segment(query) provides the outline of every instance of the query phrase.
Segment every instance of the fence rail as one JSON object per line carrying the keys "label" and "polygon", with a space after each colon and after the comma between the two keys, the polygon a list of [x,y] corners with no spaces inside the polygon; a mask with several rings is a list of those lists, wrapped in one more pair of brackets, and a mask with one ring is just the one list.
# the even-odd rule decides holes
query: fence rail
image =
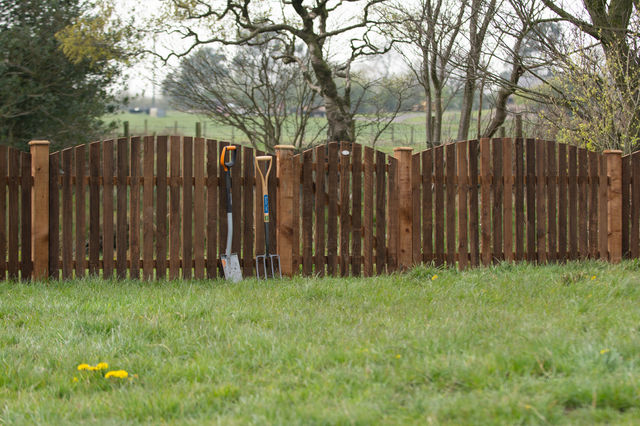
{"label": "fence rail", "polygon": [[[616,262],[623,257],[640,257],[640,153],[622,157],[619,151],[596,153],[550,141],[502,138],[457,142],[414,153],[411,148],[395,148],[393,156],[355,143],[331,143],[296,154],[291,146],[276,146],[275,169],[268,182],[271,204],[270,244],[281,257],[283,274],[365,276],[391,272],[423,262],[453,265],[463,268],[503,261],[561,262],[574,259],[598,258]],[[32,141],[30,154],[0,145],[0,278],[42,278],[63,279],[93,275],[123,278],[214,278],[220,276],[219,256],[224,251],[227,231],[225,187],[218,157],[227,143],[209,139],[174,136],[146,136],[96,142],[49,154],[47,141]],[[262,190],[254,169],[254,157],[265,153],[241,146],[232,172],[233,228],[232,251],[238,254],[245,277],[254,275],[255,255],[263,253]]]}

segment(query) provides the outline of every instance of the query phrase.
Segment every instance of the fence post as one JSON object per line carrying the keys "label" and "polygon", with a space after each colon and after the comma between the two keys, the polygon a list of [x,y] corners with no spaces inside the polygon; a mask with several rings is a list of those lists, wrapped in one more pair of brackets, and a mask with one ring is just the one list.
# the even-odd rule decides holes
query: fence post
{"label": "fence post", "polygon": [[523,137],[522,118],[521,114],[517,114],[515,117],[515,137],[517,138],[521,138]]}
{"label": "fence post", "polygon": [[278,254],[280,255],[281,263],[281,270],[283,275],[289,276],[293,276],[293,244],[298,242],[293,239],[294,234],[293,230],[294,222],[294,187],[297,183],[295,179],[293,163],[294,146],[286,145],[275,145],[276,159],[276,176],[278,180],[278,187],[276,200],[277,212],[276,234]]}
{"label": "fence post", "polygon": [[606,160],[606,166],[608,182],[607,189],[607,205],[608,227],[608,243],[609,261],[613,263],[619,263],[622,258],[622,176],[622,151],[618,150],[605,150],[604,153]]}
{"label": "fence post", "polygon": [[36,280],[46,279],[48,276],[49,252],[49,141],[39,140],[34,140],[29,143],[32,162],[31,163],[31,172],[33,180],[33,186],[31,192],[31,225],[32,227],[31,238],[33,269],[32,279]]}
{"label": "fence post", "polygon": [[402,270],[411,267],[413,263],[413,211],[412,188],[411,175],[412,177],[412,153],[413,149],[409,147],[396,147],[394,150],[394,156],[398,161],[398,186],[397,191],[399,203],[398,209],[399,217],[398,266]]}

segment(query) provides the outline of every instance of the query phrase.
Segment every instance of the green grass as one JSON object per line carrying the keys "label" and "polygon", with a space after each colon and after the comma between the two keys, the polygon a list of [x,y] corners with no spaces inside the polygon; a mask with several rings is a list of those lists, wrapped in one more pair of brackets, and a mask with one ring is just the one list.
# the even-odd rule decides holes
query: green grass
{"label": "green grass", "polygon": [[[31,284],[0,282],[0,424],[41,423],[254,424],[449,424],[636,423],[640,414],[640,262],[626,262],[616,266],[595,262],[554,266],[508,265],[462,272],[421,267],[402,275],[365,279],[296,279],[259,282],[252,279],[233,285],[222,281],[141,283],[92,280]],[[139,376],[131,380],[106,380],[97,372],[77,372],[77,364],[104,362]]]}
{"label": "green grass", "polygon": [[[120,113],[103,117],[105,121],[129,121],[130,135],[142,135],[146,134],[171,135],[176,134],[189,136],[194,135],[197,121],[203,123],[202,128],[203,136],[215,139],[229,141],[236,143],[249,144],[244,134],[232,127],[211,121],[205,117],[173,110],[168,110],[166,116],[161,118],[153,117],[143,114]],[[383,132],[376,143],[376,148],[386,152],[392,152],[393,148],[399,146],[414,146],[416,151],[425,149],[425,119],[423,113],[419,116],[408,118],[401,122],[394,123]],[[448,142],[456,139],[460,112],[450,111],[444,114],[442,140]],[[322,127],[326,125],[326,118],[310,118],[308,126],[308,133],[310,137],[314,137]],[[365,145],[371,145],[374,131],[373,127],[366,127],[358,131],[358,141]],[[474,111],[471,123],[470,135],[476,135],[477,111]],[[104,137],[116,137],[124,135],[122,125],[113,133]],[[489,122],[491,110],[484,110],[482,119],[485,124]],[[291,143],[290,133],[285,130],[282,143],[286,144]],[[322,131],[318,141],[322,141],[327,131]],[[365,124],[361,116],[357,116],[360,125]],[[508,132],[512,129],[509,121],[506,125]]]}

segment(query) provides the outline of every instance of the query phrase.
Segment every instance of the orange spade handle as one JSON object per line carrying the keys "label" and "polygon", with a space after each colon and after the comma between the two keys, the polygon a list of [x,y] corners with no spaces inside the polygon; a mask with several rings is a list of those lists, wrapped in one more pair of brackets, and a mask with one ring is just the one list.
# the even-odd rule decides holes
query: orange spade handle
{"label": "orange spade handle", "polygon": [[220,164],[225,172],[228,171],[228,168],[233,166],[235,162],[235,158],[236,152],[233,153],[229,162],[225,162],[225,158],[227,151],[236,151],[237,146],[233,145],[228,145],[230,146],[224,146],[221,153],[220,160]]}

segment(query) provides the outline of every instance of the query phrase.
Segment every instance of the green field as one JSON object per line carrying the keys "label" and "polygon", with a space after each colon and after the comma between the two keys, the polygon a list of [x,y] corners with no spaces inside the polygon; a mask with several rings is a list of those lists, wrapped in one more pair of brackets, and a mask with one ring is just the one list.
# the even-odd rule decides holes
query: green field
{"label": "green field", "polygon": [[[625,262],[620,265],[588,262],[556,266],[507,265],[464,272],[421,267],[402,275],[364,279],[295,279],[260,282],[250,279],[234,285],[221,281],[140,283],[94,280],[42,283],[0,282],[0,424],[138,424],[495,424],[592,423],[637,424],[640,412],[640,262]],[[105,371],[77,371],[78,364],[106,362],[112,370],[126,369],[132,379],[104,378]]]}
{"label": "green field", "polygon": [[[161,135],[195,135],[196,122],[202,123],[203,136],[219,140],[231,141],[235,143],[249,144],[245,135],[229,126],[219,124],[202,116],[169,110],[166,116],[161,118],[151,117],[145,114],[139,114],[123,113],[105,116],[106,121],[120,121],[118,130],[104,137],[117,137],[123,135],[123,122],[129,122],[130,135],[156,134]],[[376,143],[376,147],[384,151],[391,152],[394,146],[414,146],[416,150],[421,150],[426,146],[425,139],[425,119],[422,112],[399,122],[395,122],[383,132]],[[459,112],[446,112],[443,121],[443,142],[456,140]],[[326,118],[311,118],[308,126],[309,130],[308,134],[313,136],[320,134],[317,144],[327,132],[323,128],[326,124]],[[374,129],[369,126],[358,130],[358,141],[365,145],[371,145]],[[470,134],[475,134],[477,123],[475,114],[472,121]],[[488,123],[491,111],[486,109],[483,113],[483,122]],[[291,139],[285,130],[283,143],[291,143]],[[363,117],[359,117],[358,126],[366,125],[367,120]],[[508,132],[512,130],[510,122],[505,125]]]}

